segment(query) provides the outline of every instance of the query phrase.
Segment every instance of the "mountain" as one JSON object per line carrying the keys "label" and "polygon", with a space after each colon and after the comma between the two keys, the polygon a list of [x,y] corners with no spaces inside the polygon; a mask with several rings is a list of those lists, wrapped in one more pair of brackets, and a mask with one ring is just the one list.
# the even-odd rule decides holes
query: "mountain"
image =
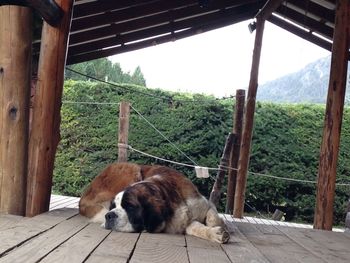
{"label": "mountain", "polygon": [[[324,104],[326,102],[330,69],[330,56],[328,56],[309,64],[299,71],[282,77],[259,86],[258,90],[257,99],[258,101],[282,103],[320,103]],[[349,78],[348,81],[345,101],[350,104]],[[348,67],[348,77],[350,74],[350,64]]]}

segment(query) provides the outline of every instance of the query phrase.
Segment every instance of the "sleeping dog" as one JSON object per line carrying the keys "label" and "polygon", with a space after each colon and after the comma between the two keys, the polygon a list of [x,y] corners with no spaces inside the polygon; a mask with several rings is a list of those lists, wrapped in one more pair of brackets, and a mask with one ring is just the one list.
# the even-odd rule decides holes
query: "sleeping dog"
{"label": "sleeping dog", "polygon": [[[230,237],[223,220],[219,216],[214,206],[204,198],[190,180],[180,173],[170,168],[162,166],[140,166],[140,177],[142,177],[142,181],[138,181],[128,186],[123,190],[116,194],[110,205],[110,211],[106,211],[106,208],[99,210],[93,218],[95,222],[102,221],[102,226],[108,229],[124,232],[136,232],[147,231],[151,233],[158,233],[162,232],[176,234],[186,234],[221,243],[227,243]],[[121,168],[126,166],[136,164],[123,163],[125,164],[117,164]],[[104,221],[101,216],[104,212]],[[103,186],[108,188],[108,183]]]}

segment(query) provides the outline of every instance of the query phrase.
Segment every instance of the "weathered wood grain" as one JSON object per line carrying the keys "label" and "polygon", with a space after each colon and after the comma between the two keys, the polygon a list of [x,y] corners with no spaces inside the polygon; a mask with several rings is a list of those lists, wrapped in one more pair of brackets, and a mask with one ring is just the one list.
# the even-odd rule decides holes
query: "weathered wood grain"
{"label": "weathered wood grain", "polygon": [[116,263],[126,263],[131,255],[136,243],[139,238],[140,234],[134,233],[129,233],[111,232],[107,237],[92,253],[86,261],[88,263],[101,263],[99,262],[107,263],[111,262]]}
{"label": "weathered wood grain", "polygon": [[277,228],[290,239],[299,244],[308,250],[322,258],[328,262],[349,262],[350,256],[350,239],[348,239],[344,233],[334,232],[318,231],[311,229],[299,229],[287,227],[278,226]]}
{"label": "weathered wood grain", "polygon": [[265,230],[266,234],[257,229],[255,225],[251,224],[243,223],[236,223],[237,227],[260,252],[271,262],[277,262],[292,263],[298,262],[302,263],[317,262],[327,262],[321,257],[319,257],[299,244],[294,242],[289,238],[282,233],[278,234],[272,230],[268,231],[267,228],[275,228],[275,226],[264,225]]}
{"label": "weathered wood grain", "polygon": [[[8,254],[1,257],[1,262],[7,262],[11,263],[14,262],[18,263],[22,262],[24,263],[37,262],[48,254],[55,249],[56,249],[67,240],[83,229],[88,225],[86,218],[84,218],[78,215],[68,220],[65,220],[57,225],[53,228],[33,238],[27,242],[12,251]],[[75,253],[80,253],[80,251],[76,251]]]}
{"label": "weathered wood grain", "polygon": [[48,211],[52,185],[52,179],[56,149],[60,139],[60,114],[64,77],[64,72],[67,50],[73,3],[73,0],[55,0],[64,13],[63,17],[58,27],[54,28],[45,23],[43,26],[39,61],[38,72],[38,78],[34,100],[33,111],[33,117],[31,127],[31,134],[29,139],[28,160],[28,176],[27,189],[26,212],[26,216],[33,216]]}
{"label": "weathered wood grain", "polygon": [[[49,263],[54,262],[61,262],[78,263],[83,262],[96,247],[102,242],[104,238],[109,235],[110,231],[103,229],[100,225],[96,224],[90,224],[75,235],[71,238],[62,244],[49,254],[41,261],[42,263],[47,262]],[[75,252],[79,251],[79,253]]]}
{"label": "weathered wood grain", "polygon": [[148,262],[152,263],[163,262],[172,262],[176,263],[185,262],[189,262],[187,252],[185,246],[185,239],[183,235],[154,234],[142,233],[140,238],[136,245],[136,247],[130,261],[132,263],[136,263],[140,262],[144,263]]}
{"label": "weathered wood grain", "polygon": [[24,218],[13,224],[9,224],[5,230],[4,227],[0,233],[0,255],[4,254],[6,251],[10,250],[19,245],[29,240],[39,234],[43,232],[48,230],[63,221],[65,221],[78,213],[77,209],[64,209],[60,210],[56,210],[43,214],[37,216],[32,218]]}
{"label": "weathered wood grain", "polygon": [[250,262],[253,263],[267,263],[269,262],[263,254],[243,235],[239,230],[233,221],[233,219],[228,216],[225,216],[226,220],[226,224],[230,232],[231,236],[229,243],[221,245],[224,250],[231,261],[231,262],[242,263]]}
{"label": "weathered wood grain", "polygon": [[335,24],[332,49],[331,66],[324,123],[318,170],[317,189],[316,202],[314,220],[314,228],[319,229],[332,230],[333,220],[333,211],[336,181],[337,165],[339,150],[345,96],[347,79],[347,71],[349,54],[350,36],[350,2],[346,0],[337,0]]}
{"label": "weathered wood grain", "polygon": [[31,59],[32,29],[32,13],[31,9],[25,7],[9,6],[1,6],[0,9],[0,109],[0,212],[24,216],[25,212],[25,194],[27,177],[28,145],[29,111],[30,71]]}
{"label": "weathered wood grain", "polygon": [[23,218],[22,216],[18,216],[6,214],[0,214],[0,231],[9,228],[21,220],[23,220]]}

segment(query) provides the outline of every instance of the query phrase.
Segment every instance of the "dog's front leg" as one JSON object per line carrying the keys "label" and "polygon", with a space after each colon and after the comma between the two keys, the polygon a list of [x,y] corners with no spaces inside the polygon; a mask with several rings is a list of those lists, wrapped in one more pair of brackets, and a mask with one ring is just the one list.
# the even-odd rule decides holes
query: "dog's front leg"
{"label": "dog's front leg", "polygon": [[203,224],[197,221],[193,221],[186,229],[186,234],[191,235],[208,240],[213,241],[220,243],[226,243],[229,241],[230,237],[229,233],[223,228],[219,226],[214,227],[210,227]]}

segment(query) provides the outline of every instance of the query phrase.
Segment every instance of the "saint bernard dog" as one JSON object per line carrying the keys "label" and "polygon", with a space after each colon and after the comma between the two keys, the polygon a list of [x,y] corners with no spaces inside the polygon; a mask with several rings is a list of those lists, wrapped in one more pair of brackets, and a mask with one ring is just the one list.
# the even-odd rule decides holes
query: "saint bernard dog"
{"label": "saint bernard dog", "polygon": [[[176,234],[186,234],[221,243],[227,243],[230,237],[224,222],[219,216],[214,206],[204,197],[199,192],[189,179],[179,172],[167,167],[161,166],[145,166],[128,163],[118,163],[106,168],[92,183],[83,196],[80,202],[80,213],[91,218],[95,222],[102,222],[102,226],[107,229],[123,232],[139,232],[146,231],[152,233],[158,233],[162,232]],[[123,176],[127,177],[120,184],[113,181],[115,180],[121,180]],[[109,212],[107,211],[106,203],[110,202]],[[114,173],[114,177],[108,173],[108,169]],[[93,197],[98,194],[99,198]],[[114,191],[114,197],[111,196]]]}

